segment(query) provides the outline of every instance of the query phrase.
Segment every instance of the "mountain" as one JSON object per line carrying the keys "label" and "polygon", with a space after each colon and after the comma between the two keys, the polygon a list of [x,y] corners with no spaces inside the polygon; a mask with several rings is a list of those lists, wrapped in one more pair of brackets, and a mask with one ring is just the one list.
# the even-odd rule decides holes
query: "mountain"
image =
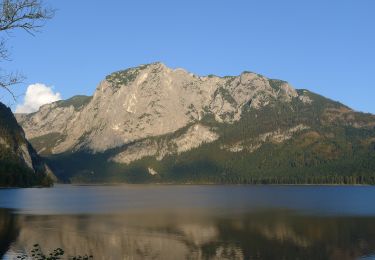
{"label": "mountain", "polygon": [[25,138],[24,132],[17,122],[11,110],[0,102],[0,187],[12,187],[17,186],[21,187],[40,186],[51,186],[54,176],[49,168],[38,155],[30,144]]}
{"label": "mountain", "polygon": [[101,81],[92,97],[80,96],[42,106],[37,113],[17,115],[17,119],[24,129],[27,137],[40,154],[45,157],[59,178],[65,181],[80,182],[130,182],[207,183],[368,183],[375,184],[375,116],[354,111],[346,106],[305,90],[296,90],[285,81],[270,79],[252,72],[244,72],[237,76],[218,77],[214,75],[198,76],[181,69],[171,69],[160,63],[153,63],[113,73]]}

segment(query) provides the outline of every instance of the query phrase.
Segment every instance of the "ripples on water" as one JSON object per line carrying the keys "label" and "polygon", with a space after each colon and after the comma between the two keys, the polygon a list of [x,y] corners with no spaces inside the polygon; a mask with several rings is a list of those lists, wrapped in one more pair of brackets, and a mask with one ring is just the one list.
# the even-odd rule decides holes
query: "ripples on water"
{"label": "ripples on water", "polygon": [[375,187],[283,186],[171,186],[134,185],[114,186],[80,186],[60,185],[52,189],[8,189],[0,190],[0,255],[9,260],[23,252],[30,252],[34,243],[39,243],[46,252],[61,247],[66,251],[66,255],[77,255],[92,254],[95,259],[344,259],[374,259],[375,247]]}

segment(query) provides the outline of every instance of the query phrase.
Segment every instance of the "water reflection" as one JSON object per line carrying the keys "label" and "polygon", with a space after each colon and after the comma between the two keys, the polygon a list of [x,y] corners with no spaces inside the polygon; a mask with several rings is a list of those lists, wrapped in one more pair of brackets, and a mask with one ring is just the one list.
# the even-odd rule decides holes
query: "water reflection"
{"label": "water reflection", "polygon": [[3,256],[8,250],[12,242],[15,241],[18,235],[18,229],[15,222],[16,222],[14,216],[11,215],[10,211],[3,209],[0,208],[0,258],[4,257]]}
{"label": "water reflection", "polygon": [[364,256],[374,254],[375,250],[375,218],[371,217],[327,216],[315,216],[301,215],[288,210],[276,210],[229,214],[229,212],[216,212],[190,209],[175,211],[148,211],[144,210],[125,214],[99,215],[19,215],[0,209],[0,256],[10,247],[7,255],[11,257],[14,253],[29,251],[34,243],[39,243],[45,251],[50,251],[58,247],[62,247],[68,255],[91,254],[97,259],[341,259],[357,259]]}

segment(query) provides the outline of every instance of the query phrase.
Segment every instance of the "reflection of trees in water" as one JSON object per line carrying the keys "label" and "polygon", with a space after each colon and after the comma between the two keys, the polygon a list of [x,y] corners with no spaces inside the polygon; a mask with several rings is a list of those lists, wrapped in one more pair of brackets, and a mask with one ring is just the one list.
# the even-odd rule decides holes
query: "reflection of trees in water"
{"label": "reflection of trees in water", "polygon": [[[39,243],[47,250],[61,246],[69,255],[88,253],[94,255],[95,259],[120,259],[127,256],[134,259],[277,259],[354,259],[375,251],[375,218],[345,217],[317,217],[296,215],[285,211],[276,211],[220,217],[200,212],[192,212],[165,214],[156,212],[111,216],[20,216],[18,223],[21,228],[17,242],[14,247],[19,250],[26,250],[31,247],[33,243]],[[11,233],[1,231],[0,238],[6,237]],[[0,223],[6,223],[2,213]],[[13,232],[13,241],[18,233]]]}
{"label": "reflection of trees in water", "polygon": [[12,242],[14,242],[17,238],[18,234],[18,230],[15,219],[14,215],[8,210],[4,209],[0,209],[0,259],[2,259],[3,255],[7,252]]}
{"label": "reflection of trees in water", "polygon": [[[169,221],[165,228],[156,229],[159,233],[167,232],[185,245],[188,250],[187,258],[195,259],[199,258],[206,259],[333,259],[343,260],[348,259],[357,259],[362,256],[375,253],[375,218],[353,217],[306,216],[293,214],[287,211],[274,211],[242,215],[235,218],[230,217],[193,219],[189,222],[184,221],[178,222]],[[148,227],[150,231],[155,229]]]}
{"label": "reflection of trees in water", "polygon": [[215,256],[216,249],[229,244],[241,249],[243,258],[248,259],[322,259],[357,259],[362,256],[370,254],[375,252],[375,218],[339,217],[322,217],[300,216],[280,211],[282,212],[267,212],[260,214],[247,215],[238,220],[224,219],[218,220],[216,224],[219,234],[219,239],[206,244],[202,247],[204,258],[210,258]]}

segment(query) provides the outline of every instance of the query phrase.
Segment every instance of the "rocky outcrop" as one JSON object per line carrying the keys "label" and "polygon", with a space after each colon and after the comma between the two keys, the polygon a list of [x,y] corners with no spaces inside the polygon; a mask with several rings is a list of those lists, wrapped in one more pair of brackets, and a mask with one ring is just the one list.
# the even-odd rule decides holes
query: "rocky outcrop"
{"label": "rocky outcrop", "polygon": [[160,140],[153,140],[148,139],[143,141],[137,142],[133,144],[128,146],[124,151],[119,153],[109,160],[119,163],[123,163],[128,164],[136,160],[141,159],[145,157],[154,157],[158,160],[162,160],[165,156],[175,154],[180,154],[198,147],[203,144],[212,142],[218,139],[220,137],[214,131],[200,124],[197,124],[190,127],[182,134],[175,138],[167,138]]}
{"label": "rocky outcrop", "polygon": [[21,186],[44,185],[50,185],[54,176],[52,172],[46,164],[42,160],[35,151],[29,142],[26,140],[25,135],[21,127],[19,126],[10,109],[1,103],[0,104],[0,186]]}
{"label": "rocky outcrop", "polygon": [[222,145],[220,148],[232,152],[240,152],[244,150],[251,153],[259,149],[263,144],[268,143],[272,143],[279,144],[291,139],[293,135],[308,129],[311,128],[305,125],[301,124],[294,127],[283,130],[282,129],[278,129],[275,131],[263,133],[256,137],[246,141],[242,141],[231,145]]}

